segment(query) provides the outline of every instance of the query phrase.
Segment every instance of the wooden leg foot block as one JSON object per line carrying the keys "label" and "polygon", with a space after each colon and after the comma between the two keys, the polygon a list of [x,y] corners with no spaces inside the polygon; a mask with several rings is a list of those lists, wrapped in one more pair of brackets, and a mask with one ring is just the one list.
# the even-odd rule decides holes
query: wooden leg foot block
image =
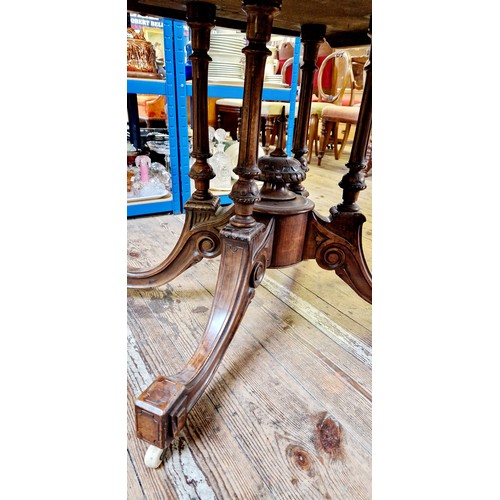
{"label": "wooden leg foot block", "polygon": [[186,407],[187,397],[184,385],[164,377],[158,377],[139,397],[136,401],[136,432],[138,437],[155,446],[162,449],[166,448],[177,435],[185,424],[187,411]]}

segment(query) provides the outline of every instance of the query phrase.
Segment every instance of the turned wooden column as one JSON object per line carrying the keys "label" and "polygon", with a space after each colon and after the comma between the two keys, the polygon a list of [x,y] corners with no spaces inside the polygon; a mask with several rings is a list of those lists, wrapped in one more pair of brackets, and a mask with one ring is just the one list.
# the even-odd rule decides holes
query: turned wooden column
{"label": "turned wooden column", "polygon": [[349,161],[345,166],[350,169],[348,173],[344,175],[339,185],[343,190],[343,202],[335,208],[341,212],[359,212],[359,207],[357,201],[360,191],[366,188],[364,168],[366,167],[366,153],[371,131],[372,121],[372,80],[371,47],[368,61],[365,67],[366,75],[359,115]]}
{"label": "turned wooden column", "polygon": [[246,33],[248,44],[242,51],[245,56],[245,74],[243,96],[243,104],[240,131],[239,155],[237,167],[233,170],[239,177],[229,196],[234,202],[235,214],[230,220],[231,226],[250,228],[256,224],[253,214],[254,203],[259,199],[259,191],[255,180],[260,172],[257,165],[262,93],[266,59],[272,53],[265,47],[271,36],[272,21],[281,9],[281,0],[242,0],[242,8],[247,16],[247,28]]}
{"label": "turned wooden column", "polygon": [[216,176],[212,168],[206,160],[211,157],[209,141],[207,108],[208,110],[208,66],[211,59],[208,53],[210,42],[210,31],[215,25],[215,17],[216,9],[215,5],[207,2],[189,2],[187,6],[186,19],[191,31],[191,40],[193,52],[189,57],[192,63],[192,82],[193,106],[191,112],[191,116],[193,132],[193,150],[190,156],[196,159],[188,174],[194,181],[195,187],[192,198],[196,200],[209,200],[214,197],[209,191],[210,180]]}
{"label": "turned wooden column", "polygon": [[[300,94],[298,108],[298,113],[295,125],[292,150],[295,159],[299,161],[305,173],[309,170],[307,161],[308,151],[307,145],[311,106],[313,92],[314,76],[318,68],[316,64],[319,47],[324,39],[326,31],[326,25],[318,24],[306,24],[301,26],[301,42],[304,48],[303,53],[303,63],[300,68],[302,70]],[[290,184],[290,189],[296,193],[305,196],[309,196],[301,182]]]}

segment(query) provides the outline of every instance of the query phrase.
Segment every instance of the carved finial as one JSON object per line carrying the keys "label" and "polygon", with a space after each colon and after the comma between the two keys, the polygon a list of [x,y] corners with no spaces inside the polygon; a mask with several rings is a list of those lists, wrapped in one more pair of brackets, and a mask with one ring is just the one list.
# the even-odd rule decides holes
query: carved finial
{"label": "carved finial", "polygon": [[281,201],[292,200],[296,198],[296,195],[288,189],[287,184],[292,183],[296,184],[301,182],[305,176],[304,172],[299,161],[288,156],[285,150],[286,137],[285,130],[286,121],[285,108],[283,105],[281,115],[277,118],[278,134],[277,145],[275,149],[270,155],[262,156],[258,161],[258,165],[261,172],[259,179],[265,182],[260,191],[260,197],[264,200]]}

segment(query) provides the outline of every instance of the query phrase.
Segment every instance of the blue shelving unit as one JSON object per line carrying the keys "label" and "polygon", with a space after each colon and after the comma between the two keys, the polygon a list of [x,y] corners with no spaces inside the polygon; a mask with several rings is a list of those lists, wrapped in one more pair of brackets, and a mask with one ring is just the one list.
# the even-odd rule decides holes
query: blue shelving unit
{"label": "blue shelving unit", "polygon": [[127,83],[127,93],[144,94],[151,94],[164,95],[166,94],[165,87],[165,80],[135,79],[128,78]]}
{"label": "blue shelving unit", "polygon": [[173,21],[174,43],[174,50],[176,58],[175,63],[175,74],[177,90],[177,107],[178,111],[177,120],[180,146],[179,153],[179,162],[181,171],[186,173],[181,178],[181,193],[182,207],[190,197],[191,193],[190,179],[188,175],[190,168],[190,154],[189,149],[188,126],[187,94],[186,71],[186,54],[185,49],[187,41],[185,36],[186,28],[186,23],[179,21]]}

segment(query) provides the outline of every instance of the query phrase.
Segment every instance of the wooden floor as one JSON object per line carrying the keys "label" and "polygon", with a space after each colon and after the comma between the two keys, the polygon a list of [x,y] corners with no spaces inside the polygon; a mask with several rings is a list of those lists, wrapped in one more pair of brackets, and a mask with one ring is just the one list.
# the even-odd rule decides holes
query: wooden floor
{"label": "wooden floor", "polygon": [[[170,375],[181,369],[194,350],[208,319],[220,258],[200,262],[168,285],[150,291],[128,290],[128,500],[143,499],[366,499],[371,498],[371,306],[358,297],[334,272],[322,270],[313,260],[286,269],[268,270],[212,382],[188,416],[187,425],[180,438],[171,444],[165,463],[159,469],[147,469],[142,461],[148,444],[136,439],[134,431],[134,399],[159,375]],[[183,216],[162,215],[128,219],[128,262],[130,267],[142,267],[156,263],[165,257],[182,229]],[[340,161],[334,161],[332,152],[328,152],[319,168],[314,158],[305,185],[320,214],[327,215],[329,207],[341,201],[340,177],[346,172],[347,150]],[[361,192],[359,203],[366,218],[363,245],[371,269],[371,177],[367,177],[367,190]]]}

